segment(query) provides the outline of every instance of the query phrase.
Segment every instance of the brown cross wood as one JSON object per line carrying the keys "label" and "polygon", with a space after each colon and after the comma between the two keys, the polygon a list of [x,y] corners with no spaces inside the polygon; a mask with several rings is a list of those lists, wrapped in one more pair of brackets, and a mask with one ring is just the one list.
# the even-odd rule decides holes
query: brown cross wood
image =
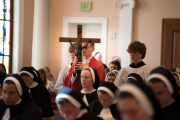
{"label": "brown cross wood", "polygon": [[91,41],[91,43],[100,43],[101,41],[101,39],[95,38],[82,38],[82,25],[78,25],[77,28],[77,34],[78,38],[72,38],[68,37],[70,38],[66,37],[61,37],[59,38],[59,42],[70,42],[67,40],[70,40],[72,42],[77,42],[82,45],[82,41],[83,42],[87,43],[90,39]]}
{"label": "brown cross wood", "polygon": [[[70,42],[71,46],[75,49],[75,51],[76,58],[80,58],[78,60],[78,62],[82,62],[82,49],[76,50],[77,46],[76,48],[74,48],[71,42],[79,42],[77,43],[81,46],[78,47],[82,48],[82,43],[89,43],[87,42],[92,43],[100,43],[101,41],[101,39],[95,38],[82,38],[82,25],[78,25],[77,28],[77,34],[78,38],[74,38],[62,37],[59,38],[59,42]],[[78,84],[77,85],[78,90],[79,92],[82,88],[80,81],[80,75],[81,71],[77,71]],[[78,57],[76,53],[77,53],[77,52],[81,54],[78,54]]]}

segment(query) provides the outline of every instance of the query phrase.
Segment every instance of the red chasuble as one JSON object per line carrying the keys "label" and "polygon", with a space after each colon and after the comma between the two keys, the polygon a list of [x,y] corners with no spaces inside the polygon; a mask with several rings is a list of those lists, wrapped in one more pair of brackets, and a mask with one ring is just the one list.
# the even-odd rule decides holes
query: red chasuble
{"label": "red chasuble", "polygon": [[[94,68],[96,68],[97,71],[99,76],[100,82],[106,81],[105,80],[105,70],[103,64],[99,61],[98,61],[93,57],[92,57],[89,63],[89,67]],[[75,80],[72,86],[71,85],[71,79],[73,72],[74,68],[74,64],[73,63],[70,69],[69,68],[69,73],[64,80],[64,82],[63,82],[65,87],[67,87],[72,88],[72,89],[77,91],[77,79]]]}

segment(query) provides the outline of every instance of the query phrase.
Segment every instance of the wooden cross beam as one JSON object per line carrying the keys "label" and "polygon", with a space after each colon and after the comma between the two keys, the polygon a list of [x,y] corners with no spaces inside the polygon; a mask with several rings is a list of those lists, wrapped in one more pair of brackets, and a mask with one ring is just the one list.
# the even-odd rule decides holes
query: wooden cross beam
{"label": "wooden cross beam", "polygon": [[82,38],[82,25],[78,25],[77,32],[77,34],[78,38],[74,38],[68,37],[70,38],[66,37],[61,37],[59,38],[59,42],[70,42],[67,40],[70,40],[72,42],[77,42],[82,44],[82,42],[87,43],[90,39],[91,41],[91,43],[100,43],[101,41],[101,39],[97,38]]}
{"label": "wooden cross beam", "polygon": [[[70,42],[71,46],[75,49],[75,53],[76,57],[78,60],[78,62],[82,62],[82,50],[83,48],[82,43],[89,43],[87,42],[92,43],[100,43],[101,41],[101,39],[95,38],[82,38],[82,25],[78,25],[77,28],[77,36],[79,37],[75,38],[61,37],[59,38],[59,42]],[[78,87],[78,91],[80,91],[82,89],[80,81],[80,75],[81,71],[77,71],[78,84],[77,89]],[[78,46],[79,44],[78,48],[76,48],[78,47],[74,48],[71,42],[78,42]],[[76,54],[79,53],[81,54]],[[81,49],[78,49],[79,48]]]}

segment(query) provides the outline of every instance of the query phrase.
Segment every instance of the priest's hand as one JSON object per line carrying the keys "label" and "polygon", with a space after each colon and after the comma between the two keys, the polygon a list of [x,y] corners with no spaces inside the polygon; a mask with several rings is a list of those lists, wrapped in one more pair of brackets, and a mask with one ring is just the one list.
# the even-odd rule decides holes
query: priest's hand
{"label": "priest's hand", "polygon": [[73,62],[74,66],[74,70],[73,73],[76,74],[76,64],[78,63],[78,59],[75,59]]}
{"label": "priest's hand", "polygon": [[112,117],[105,119],[108,120],[117,120],[113,118]]}
{"label": "priest's hand", "polygon": [[75,67],[75,70],[81,70],[85,68],[84,64],[82,63],[84,62],[78,62]]}
{"label": "priest's hand", "polygon": [[81,70],[86,67],[84,66],[83,62],[78,62],[78,59],[75,59],[73,63],[74,65],[74,72],[72,73],[76,73],[76,70]]}
{"label": "priest's hand", "polygon": [[74,59],[73,63],[75,66],[78,62],[78,59]]}

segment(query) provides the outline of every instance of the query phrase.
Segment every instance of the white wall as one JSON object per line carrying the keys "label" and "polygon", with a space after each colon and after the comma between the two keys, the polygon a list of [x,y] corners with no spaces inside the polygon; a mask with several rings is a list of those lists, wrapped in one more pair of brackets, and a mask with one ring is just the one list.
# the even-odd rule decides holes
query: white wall
{"label": "white wall", "polygon": [[160,65],[161,55],[161,51],[162,31],[162,19],[165,18],[180,18],[180,12],[179,14],[180,8],[180,0],[136,0],[136,5],[134,15],[134,19],[133,40],[138,40],[146,44],[147,50],[146,56],[144,60],[150,67],[154,67]]}

